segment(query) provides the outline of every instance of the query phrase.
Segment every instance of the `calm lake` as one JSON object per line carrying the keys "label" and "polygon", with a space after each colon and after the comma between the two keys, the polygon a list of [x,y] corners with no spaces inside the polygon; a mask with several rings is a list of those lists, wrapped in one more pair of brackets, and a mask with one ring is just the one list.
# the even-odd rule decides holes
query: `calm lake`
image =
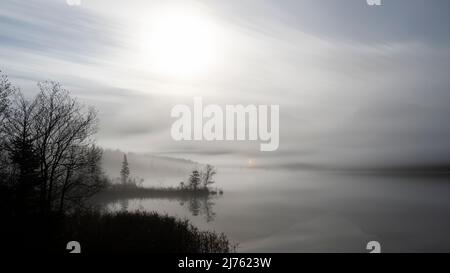
{"label": "calm lake", "polygon": [[[216,178],[217,186],[224,190],[224,195],[202,200],[152,199],[131,199],[109,204],[108,208],[112,210],[140,210],[155,211],[188,219],[196,226],[203,230],[213,230],[224,233],[233,241],[239,244],[238,252],[367,252],[366,243],[373,240],[380,241],[382,252],[450,251],[450,182],[448,177],[435,177],[431,176],[411,177],[363,175],[297,171],[249,169],[222,169]],[[152,185],[150,181],[146,181],[146,185]]]}

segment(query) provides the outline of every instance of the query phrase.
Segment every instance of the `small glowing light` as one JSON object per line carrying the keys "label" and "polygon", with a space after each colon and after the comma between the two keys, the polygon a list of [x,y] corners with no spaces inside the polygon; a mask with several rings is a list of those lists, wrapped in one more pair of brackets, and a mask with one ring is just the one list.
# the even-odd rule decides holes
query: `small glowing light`
{"label": "small glowing light", "polygon": [[255,160],[253,159],[248,159],[248,165],[251,167],[255,165]]}

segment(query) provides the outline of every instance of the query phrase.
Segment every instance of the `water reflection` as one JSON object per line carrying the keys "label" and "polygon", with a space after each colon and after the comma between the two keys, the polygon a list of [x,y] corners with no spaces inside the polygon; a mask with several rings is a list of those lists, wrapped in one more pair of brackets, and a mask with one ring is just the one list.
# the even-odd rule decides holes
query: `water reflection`
{"label": "water reflection", "polygon": [[179,205],[184,206],[191,212],[193,216],[203,215],[205,218],[207,222],[213,221],[215,218],[216,214],[213,210],[213,206],[215,205],[215,202],[213,201],[211,196],[205,196],[201,197],[196,197],[188,198],[188,200],[180,200]]}
{"label": "water reflection", "polygon": [[366,252],[366,243],[373,240],[382,242],[384,252],[450,252],[450,244],[450,185],[448,177],[399,177],[355,175],[294,171],[290,172],[251,170],[245,170],[241,172],[221,174],[220,179],[227,187],[224,196],[196,197],[180,196],[176,197],[156,196],[139,199],[135,197],[119,199],[114,196],[106,201],[108,208],[117,211],[123,208],[129,211],[141,210],[154,211],[183,219],[188,218],[193,225],[202,230],[213,230],[224,233],[239,244],[239,251],[244,252]]}
{"label": "water reflection", "polygon": [[[133,210],[150,211],[159,211],[161,210],[160,206],[155,205],[155,201],[162,200],[175,201],[182,207],[188,210],[192,216],[203,216],[206,222],[214,221],[216,217],[216,212],[214,211],[215,201],[220,195],[192,195],[194,196],[184,195],[186,196],[172,197],[164,197],[142,198],[119,198],[115,200],[109,200],[105,202],[100,202],[100,208],[105,211],[129,211]],[[146,202],[148,201],[154,201],[152,202]],[[129,203],[135,203],[132,205]]]}
{"label": "water reflection", "polygon": [[123,211],[127,211],[129,206],[129,202],[128,199],[122,199],[118,201],[119,207],[120,205],[120,210]]}

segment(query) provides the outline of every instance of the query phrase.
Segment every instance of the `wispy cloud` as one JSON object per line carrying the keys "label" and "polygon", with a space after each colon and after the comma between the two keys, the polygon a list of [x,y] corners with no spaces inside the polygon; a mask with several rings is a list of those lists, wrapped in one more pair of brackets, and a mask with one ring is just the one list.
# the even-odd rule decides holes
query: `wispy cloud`
{"label": "wispy cloud", "polygon": [[[104,146],[139,151],[194,153],[198,156],[235,155],[268,158],[275,162],[302,164],[392,164],[450,162],[449,127],[441,121],[450,115],[450,80],[447,76],[450,66],[448,1],[391,1],[380,8],[369,8],[364,1],[261,0],[237,1],[192,1],[192,5],[212,18],[220,29],[224,42],[219,64],[207,75],[191,80],[163,77],[134,64],[140,57],[134,38],[142,21],[161,3],[150,1],[84,1],[81,7],[69,7],[62,1],[4,1],[0,5],[0,67],[30,93],[35,92],[34,81],[46,79],[59,80],[81,98],[97,106],[100,110],[101,126],[99,141]],[[206,104],[280,104],[280,150],[269,155],[256,154],[253,143],[212,143],[192,142],[176,143],[170,139],[170,109],[175,103],[192,104],[192,96],[203,96]],[[170,1],[175,5],[180,1]]]}

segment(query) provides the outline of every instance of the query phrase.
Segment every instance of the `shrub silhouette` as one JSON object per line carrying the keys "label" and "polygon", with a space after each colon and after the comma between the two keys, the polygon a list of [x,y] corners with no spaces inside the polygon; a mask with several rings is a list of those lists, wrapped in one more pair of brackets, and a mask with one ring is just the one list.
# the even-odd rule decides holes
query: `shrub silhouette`
{"label": "shrub silhouette", "polygon": [[223,233],[219,234],[214,232],[206,231],[200,231],[186,220],[181,220],[165,215],[160,215],[156,213],[140,212],[128,213],[130,212],[120,212],[103,214],[96,212],[86,212],[84,213],[71,215],[66,217],[63,228],[63,234],[61,244],[67,243],[70,240],[75,240],[81,243],[84,252],[88,253],[103,252],[161,252],[165,253],[169,252],[186,253],[225,253],[234,251],[235,247],[227,238]]}

